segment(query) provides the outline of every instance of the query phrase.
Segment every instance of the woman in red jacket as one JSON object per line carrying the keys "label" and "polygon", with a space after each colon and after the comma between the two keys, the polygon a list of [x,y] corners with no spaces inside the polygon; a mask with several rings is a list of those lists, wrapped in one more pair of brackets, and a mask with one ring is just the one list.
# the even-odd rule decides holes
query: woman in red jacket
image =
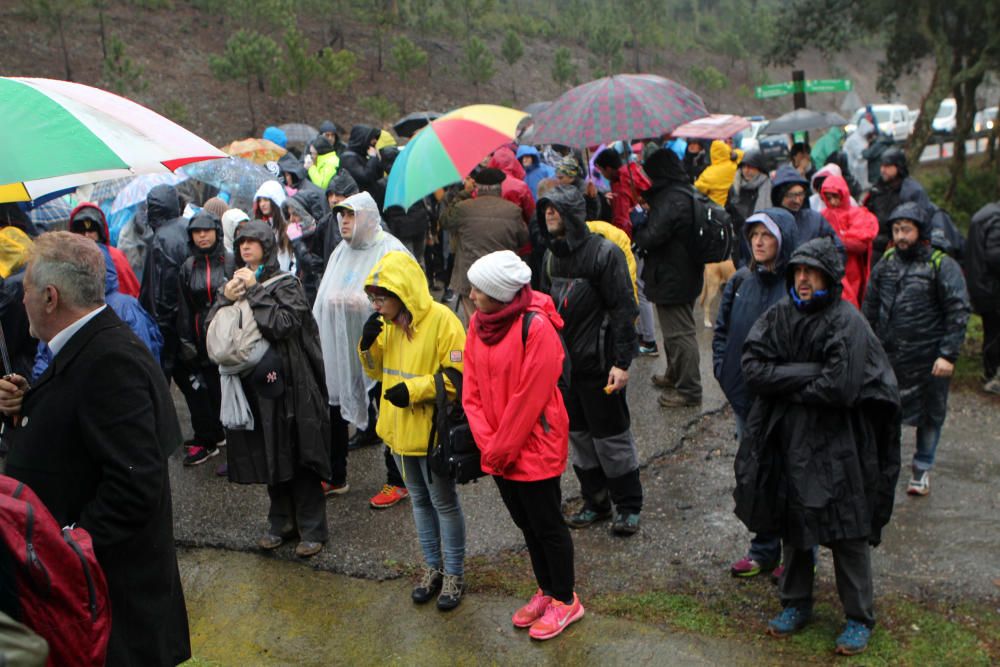
{"label": "woman in red jacket", "polygon": [[842,282],[843,288],[842,298],[860,309],[868,279],[871,265],[872,244],[878,232],[878,219],[867,208],[852,204],[848,186],[844,178],[832,173],[823,181],[820,194],[826,206],[821,212],[839,237],[846,251],[845,272]]}
{"label": "woman in red jacket", "polygon": [[[470,296],[476,307],[469,326],[465,352],[463,403],[477,445],[481,449],[483,471],[492,475],[515,524],[523,531],[539,591],[512,616],[514,626],[529,629],[533,639],[551,639],[585,614],[574,588],[573,543],[561,513],[560,477],[567,464],[569,422],[563,399],[557,385],[563,369],[564,350],[557,331],[564,325],[549,296],[530,290],[531,269],[511,251],[498,251],[480,258],[469,268]],[[524,317],[532,312],[525,336]]]}

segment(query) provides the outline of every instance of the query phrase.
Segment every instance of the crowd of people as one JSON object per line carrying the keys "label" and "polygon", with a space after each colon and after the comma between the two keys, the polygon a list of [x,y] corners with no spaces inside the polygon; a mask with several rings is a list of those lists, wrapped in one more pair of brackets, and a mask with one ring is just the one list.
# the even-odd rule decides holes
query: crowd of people
{"label": "crowd of people", "polygon": [[[875,621],[870,553],[889,519],[900,465],[901,426],[917,427],[908,494],[926,496],[947,410],[948,390],[972,305],[983,315],[986,389],[1000,392],[1000,208],[994,203],[975,216],[967,246],[909,171],[898,146],[879,151],[877,175],[854,154],[858,138],[833,129],[814,146],[795,144],[791,162],[773,169],[758,151],[740,152],[728,142],[673,139],[603,145],[588,156],[566,146],[507,145],[494,150],[464,181],[430,194],[405,210],[384,202],[387,175],[401,148],[383,145],[380,129],[356,124],[345,145],[332,122],[299,155],[289,152],[273,166],[278,177],[259,186],[250,211],[230,208],[223,195],[184,203],[173,185],[158,185],[145,197],[146,245],[134,260],[110,245],[106,217],[97,204],[82,204],[72,212],[67,231],[39,234],[16,208],[4,205],[0,245],[4,327],[11,365],[0,384],[7,474],[31,485],[62,524],[86,527],[108,578],[114,615],[108,664],[174,664],[190,654],[173,544],[167,459],[181,443],[168,383],[175,382],[188,407],[193,437],[183,443],[183,465],[198,466],[226,453],[216,472],[233,483],[265,485],[271,503],[258,547],[270,551],[292,540],[301,559],[320,553],[328,539],[326,498],[349,493],[349,451],[372,445],[383,446],[387,482],[369,500],[374,510],[409,501],[425,565],[411,599],[453,610],[464,597],[466,525],[457,481],[431,469],[438,393],[461,403],[487,473],[527,544],[538,591],[511,619],[538,640],[553,638],[585,614],[575,584],[572,531],[610,520],[611,534],[625,538],[640,531],[644,491],[626,394],[635,357],[659,355],[657,320],[665,365],[651,380],[664,410],[697,409],[704,396],[694,307],[704,287],[696,190],[729,213],[736,242],[712,337],[713,371],[736,417],[736,514],[753,533],[747,553],[730,566],[733,576],[775,575],[783,609],[767,628],[774,636],[790,635],[810,621],[815,549],[830,547],[847,622],[836,651],[851,654],[865,650]],[[560,479],[569,464],[580,484],[582,506],[564,515]],[[865,153],[886,142],[862,121]]]}

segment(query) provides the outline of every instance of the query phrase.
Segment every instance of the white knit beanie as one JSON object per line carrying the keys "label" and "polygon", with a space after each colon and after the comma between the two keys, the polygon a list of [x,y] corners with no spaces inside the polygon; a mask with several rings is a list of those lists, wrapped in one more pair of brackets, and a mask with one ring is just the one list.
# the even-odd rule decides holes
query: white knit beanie
{"label": "white knit beanie", "polygon": [[498,301],[508,303],[512,301],[519,290],[531,281],[531,269],[515,253],[509,250],[503,250],[488,254],[475,261],[471,266],[467,273],[469,281],[479,290]]}

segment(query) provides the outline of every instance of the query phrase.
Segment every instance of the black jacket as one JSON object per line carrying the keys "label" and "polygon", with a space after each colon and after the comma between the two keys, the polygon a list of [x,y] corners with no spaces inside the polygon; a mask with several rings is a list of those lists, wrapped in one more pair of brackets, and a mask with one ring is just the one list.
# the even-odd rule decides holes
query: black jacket
{"label": "black jacket", "polygon": [[25,269],[0,280],[0,318],[12,366],[9,372],[13,372],[27,378],[31,377],[35,354],[39,343],[30,333],[29,323],[25,307],[23,303]]}
{"label": "black jacket", "polygon": [[189,238],[186,221],[180,214],[180,204],[175,187],[168,185],[159,185],[151,189],[147,197],[147,216],[148,224],[153,233],[146,256],[140,291],[140,302],[157,324],[165,341],[161,356],[161,365],[167,374],[171,374],[179,346],[177,320],[180,297],[179,292],[179,272],[187,258]]}
{"label": "black jacket", "polygon": [[885,182],[880,179],[873,184],[866,206],[879,220],[879,232],[873,243],[873,252],[875,257],[880,256],[892,240],[892,232],[889,216],[900,204],[912,202],[917,204],[926,211],[931,211],[932,204],[924,188],[912,177],[906,176],[891,182]]}
{"label": "black jacket", "polygon": [[880,180],[880,173],[881,157],[883,153],[895,145],[894,139],[890,136],[886,135],[879,135],[874,140],[867,148],[862,151],[862,156],[868,163],[868,179],[869,183],[873,184]]}
{"label": "black jacket", "polygon": [[190,657],[187,616],[175,554],[168,459],[181,443],[182,436],[167,382],[148,349],[108,307],[73,335],[24,397],[21,425],[14,429],[8,423],[5,436],[11,446],[5,473],[31,486],[61,526],[76,523],[89,532],[109,587],[112,621],[107,665],[176,665]]}
{"label": "black jacket", "polygon": [[957,262],[942,252],[933,250],[927,238],[931,224],[924,219],[916,221],[921,225],[921,243],[909,257],[892,248],[872,269],[862,307],[862,311],[887,352],[898,380],[903,410],[903,421],[908,425],[942,425],[946,416],[949,378],[933,378],[931,373],[935,359],[942,357],[954,363],[958,357],[965,335],[970,309],[964,277]]}
{"label": "black jacket", "polygon": [[813,309],[800,310],[789,297],[763,313],[746,337],[742,362],[747,388],[756,395],[734,465],[736,476],[736,514],[751,531],[778,535],[800,549],[841,540],[866,538],[872,545],[881,542],[881,531],[891,515],[900,462],[899,397],[895,379],[885,352],[856,308],[840,298],[840,282],[843,271],[839,253],[828,239],[816,239],[799,247],[790,260],[787,285],[792,286],[792,266],[805,263],[821,269],[832,286],[829,297]]}
{"label": "black jacket", "polygon": [[633,230],[633,239],[636,245],[647,254],[641,278],[645,284],[645,296],[651,303],[668,305],[693,304],[703,288],[704,265],[698,250],[691,192],[679,160],[670,149],[659,149],[644,164],[644,168],[653,185],[643,194],[650,207],[647,222]]}
{"label": "black jacket", "polygon": [[393,235],[402,240],[418,239],[426,236],[430,225],[430,218],[427,207],[422,199],[405,211],[401,206],[390,206],[383,211],[382,216],[389,230]]}
{"label": "black jacket", "polygon": [[326,198],[322,190],[313,183],[308,177],[308,173],[302,163],[290,153],[286,153],[278,161],[278,165],[284,175],[286,173],[292,176],[292,187],[298,190],[295,197],[299,199],[313,217],[318,220],[329,212]]}
{"label": "black jacket", "polygon": [[995,313],[1000,311],[1000,203],[996,202],[988,204],[979,210],[971,219],[968,238],[966,245],[965,266],[969,295],[973,309],[980,314]]}
{"label": "black jacket", "polygon": [[180,356],[187,362],[196,362],[202,366],[214,366],[207,356],[206,343],[207,328],[206,319],[218,291],[232,276],[235,268],[233,255],[224,248],[222,223],[216,218],[216,243],[207,250],[200,249],[191,241],[189,245],[190,256],[186,259],[179,272],[179,283],[181,294],[178,316],[178,333],[180,340]]}
{"label": "black jacket", "polygon": [[377,182],[382,176],[382,170],[381,163],[378,157],[369,157],[367,153],[371,145],[371,141],[378,138],[381,130],[365,125],[354,125],[351,130],[347,150],[340,155],[340,169],[349,171],[360,190],[374,193],[377,189]]}
{"label": "black jacket", "polygon": [[[627,370],[636,353],[637,343],[634,323],[638,310],[624,254],[613,242],[590,232],[586,225],[584,198],[574,186],[559,186],[539,201],[536,212],[539,238],[547,250],[542,261],[541,289],[551,295],[565,323],[562,333],[571,357],[573,378],[605,379],[612,366]],[[558,210],[566,226],[566,238],[553,239],[545,224],[545,209],[552,205]]]}

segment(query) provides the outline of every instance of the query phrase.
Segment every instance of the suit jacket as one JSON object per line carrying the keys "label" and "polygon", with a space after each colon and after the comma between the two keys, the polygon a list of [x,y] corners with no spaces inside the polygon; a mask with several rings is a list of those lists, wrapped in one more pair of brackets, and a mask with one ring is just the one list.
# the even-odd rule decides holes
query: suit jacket
{"label": "suit jacket", "polygon": [[26,394],[19,426],[5,425],[10,448],[5,473],[31,486],[61,525],[78,524],[92,535],[95,552],[108,581],[112,611],[112,626],[107,665],[174,665],[190,657],[187,617],[173,540],[171,500],[167,458],[183,440],[165,377],[146,347],[108,307],[73,335]]}

